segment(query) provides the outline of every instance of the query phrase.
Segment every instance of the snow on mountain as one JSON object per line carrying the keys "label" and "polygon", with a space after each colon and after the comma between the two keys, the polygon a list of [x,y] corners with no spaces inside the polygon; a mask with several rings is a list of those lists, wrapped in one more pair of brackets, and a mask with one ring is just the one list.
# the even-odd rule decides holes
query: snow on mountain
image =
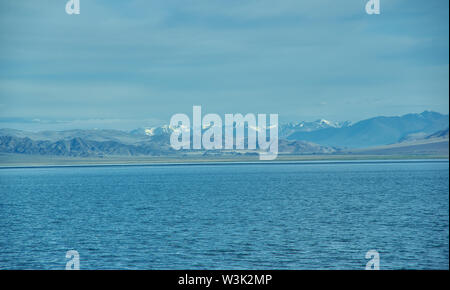
{"label": "snow on mountain", "polygon": [[174,129],[167,125],[166,125],[159,127],[145,128],[144,133],[145,131],[145,135],[151,136],[155,136],[162,135],[171,134],[173,130]]}
{"label": "snow on mountain", "polygon": [[323,129],[330,128],[338,128],[347,127],[351,125],[350,121],[341,122],[337,122],[331,121],[324,119],[321,119],[311,122],[302,121],[298,123],[291,122],[286,124],[280,125],[279,134],[281,138],[286,137],[296,132],[310,132]]}
{"label": "snow on mountain", "polygon": [[[310,132],[322,129],[329,128],[340,128],[349,126],[352,124],[348,121],[342,122],[337,122],[331,121],[324,119],[318,119],[318,120],[311,122],[302,121],[297,123],[292,122],[285,124],[279,124],[279,137],[284,138],[296,132]],[[139,128],[134,130],[129,133],[135,135],[158,136],[169,135],[173,132],[179,130],[187,130],[189,129],[182,126],[173,127],[168,125],[164,125],[156,127]],[[248,126],[246,122],[244,126],[246,130],[249,129],[255,131],[260,131],[262,128],[249,126]],[[202,129],[205,130],[211,126],[202,126]],[[270,127],[265,128],[269,129]]]}

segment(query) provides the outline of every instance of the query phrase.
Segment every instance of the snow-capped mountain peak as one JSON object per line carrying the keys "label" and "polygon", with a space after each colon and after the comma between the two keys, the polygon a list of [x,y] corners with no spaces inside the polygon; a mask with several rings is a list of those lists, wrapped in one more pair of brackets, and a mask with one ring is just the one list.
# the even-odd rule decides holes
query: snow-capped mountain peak
{"label": "snow-capped mountain peak", "polygon": [[[322,129],[331,128],[338,128],[350,126],[351,123],[349,121],[343,122],[336,122],[327,120],[322,118],[312,122],[303,121],[299,122],[292,122],[285,124],[279,124],[279,134],[280,138],[287,136],[295,132],[308,132]],[[130,132],[137,135],[156,136],[169,135],[175,131],[186,131],[190,128],[186,128],[181,125],[177,126],[162,125],[164,126],[153,127],[149,127],[139,128]],[[262,130],[258,127],[248,127],[246,123],[244,127],[256,131]],[[202,126],[202,130],[205,130],[212,126]]]}

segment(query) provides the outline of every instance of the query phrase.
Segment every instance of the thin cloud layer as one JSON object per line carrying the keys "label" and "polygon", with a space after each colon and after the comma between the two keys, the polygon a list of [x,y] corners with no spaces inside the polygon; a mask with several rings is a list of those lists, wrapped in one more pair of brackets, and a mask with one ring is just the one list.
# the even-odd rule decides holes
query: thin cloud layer
{"label": "thin cloud layer", "polygon": [[193,105],[201,105],[206,111],[220,114],[237,112],[278,113],[281,120],[311,120],[322,118],[337,120],[357,120],[377,115],[394,115],[431,110],[448,113],[448,1],[382,1],[382,15],[367,15],[364,10],[365,1],[261,1],[194,0],[189,1],[81,1],[81,15],[68,15],[64,11],[64,1],[3,1],[0,5],[0,116],[13,118],[66,119],[81,120],[100,119],[139,120],[151,119],[168,120],[175,113],[189,113]]}

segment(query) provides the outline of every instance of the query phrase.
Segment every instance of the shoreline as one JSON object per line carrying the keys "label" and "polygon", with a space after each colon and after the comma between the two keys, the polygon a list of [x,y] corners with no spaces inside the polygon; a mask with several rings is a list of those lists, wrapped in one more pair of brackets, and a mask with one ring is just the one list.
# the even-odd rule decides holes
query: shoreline
{"label": "shoreline", "polygon": [[222,165],[252,165],[263,164],[267,165],[314,164],[350,164],[379,163],[437,162],[449,162],[449,155],[342,155],[281,155],[276,160],[270,161],[261,161],[257,158],[247,158],[243,157],[239,158],[183,158],[151,157],[119,157],[119,156],[103,158],[84,158],[33,156],[21,156],[17,159],[17,155],[11,156],[0,155],[0,169],[41,168],[89,167],[153,166],[177,166]]}

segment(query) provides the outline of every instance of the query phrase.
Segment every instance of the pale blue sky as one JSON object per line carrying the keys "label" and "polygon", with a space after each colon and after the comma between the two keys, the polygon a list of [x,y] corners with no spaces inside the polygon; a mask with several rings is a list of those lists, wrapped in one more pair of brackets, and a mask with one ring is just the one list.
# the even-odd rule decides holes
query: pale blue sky
{"label": "pale blue sky", "polygon": [[66,0],[1,0],[0,8],[0,127],[20,127],[24,129],[109,128],[128,129],[168,122],[174,113],[190,113],[193,105],[201,105],[206,113],[278,113],[281,121],[326,119],[355,121],[379,115],[398,115],[426,110],[448,113],[449,73],[449,9],[447,0],[381,0],[381,15],[366,15],[365,0],[251,0],[125,0],[81,0],[81,15],[67,15],[65,11]]}

